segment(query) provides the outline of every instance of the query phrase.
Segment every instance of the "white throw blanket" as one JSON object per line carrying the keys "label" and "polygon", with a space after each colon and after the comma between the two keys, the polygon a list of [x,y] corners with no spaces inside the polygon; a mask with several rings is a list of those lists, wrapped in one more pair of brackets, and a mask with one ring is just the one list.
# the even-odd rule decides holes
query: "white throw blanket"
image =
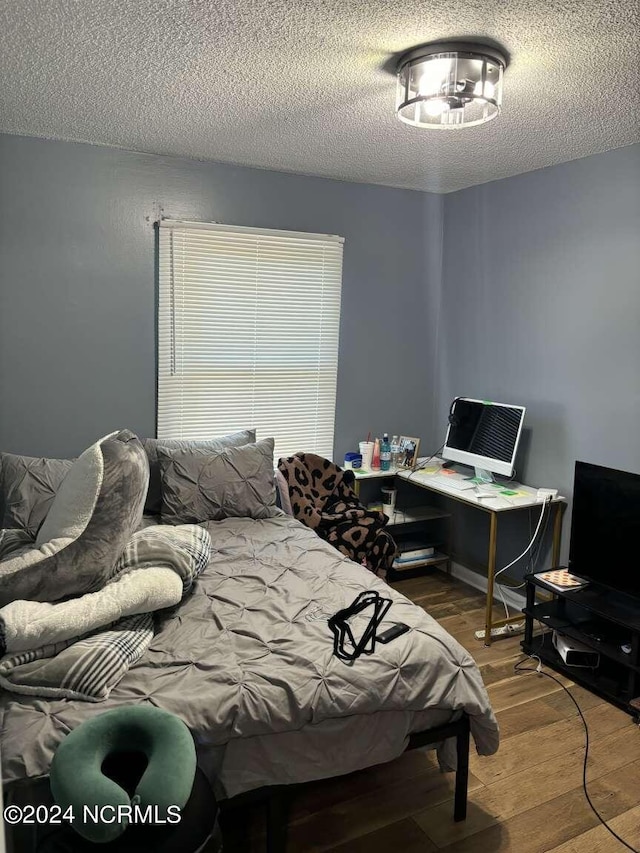
{"label": "white throw blanket", "polygon": [[70,600],[54,603],[18,600],[0,608],[0,652],[7,654],[0,661],[0,684],[11,692],[99,701],[105,699],[130,666],[142,656],[153,636],[153,613],[179,604],[210,558],[210,537],[206,530],[196,525],[184,525],[173,527],[150,527],[133,535],[116,566],[113,575],[102,589]]}

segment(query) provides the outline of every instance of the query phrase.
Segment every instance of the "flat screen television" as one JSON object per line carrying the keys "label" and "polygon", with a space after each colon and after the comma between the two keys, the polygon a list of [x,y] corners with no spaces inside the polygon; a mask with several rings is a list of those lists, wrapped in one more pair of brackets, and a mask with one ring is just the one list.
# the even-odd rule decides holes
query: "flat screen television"
{"label": "flat screen television", "polygon": [[569,569],[573,574],[627,594],[640,597],[640,475],[577,461],[575,467],[570,546]]}
{"label": "flat screen television", "polygon": [[524,421],[525,407],[460,397],[455,399],[450,407],[449,424],[442,453],[442,458],[471,466],[476,469],[476,475],[481,479],[489,479],[488,472],[504,475],[509,477],[513,475],[516,455]]}

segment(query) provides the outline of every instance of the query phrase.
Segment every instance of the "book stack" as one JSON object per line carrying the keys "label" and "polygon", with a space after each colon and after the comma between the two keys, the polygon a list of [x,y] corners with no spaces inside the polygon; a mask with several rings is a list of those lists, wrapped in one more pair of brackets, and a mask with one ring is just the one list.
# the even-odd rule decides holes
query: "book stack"
{"label": "book stack", "polygon": [[424,547],[405,550],[396,557],[393,564],[394,568],[409,568],[412,564],[421,562],[435,555],[435,548],[432,546],[426,546]]}

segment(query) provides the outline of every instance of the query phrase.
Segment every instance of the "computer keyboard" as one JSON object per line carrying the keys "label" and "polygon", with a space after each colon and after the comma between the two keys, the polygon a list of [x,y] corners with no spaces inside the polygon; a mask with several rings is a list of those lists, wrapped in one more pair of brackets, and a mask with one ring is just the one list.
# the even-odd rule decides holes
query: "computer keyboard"
{"label": "computer keyboard", "polygon": [[453,476],[433,475],[425,479],[425,484],[448,488],[456,491],[460,491],[472,489],[476,488],[476,484],[470,480],[464,479],[459,479]]}

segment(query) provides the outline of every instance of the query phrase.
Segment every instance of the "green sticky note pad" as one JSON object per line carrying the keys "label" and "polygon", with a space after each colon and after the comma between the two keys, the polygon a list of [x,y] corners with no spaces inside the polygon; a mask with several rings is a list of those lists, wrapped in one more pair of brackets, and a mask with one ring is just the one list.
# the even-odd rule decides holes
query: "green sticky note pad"
{"label": "green sticky note pad", "polygon": [[514,496],[518,494],[518,492],[513,490],[505,489],[499,493],[505,495],[510,496]]}

